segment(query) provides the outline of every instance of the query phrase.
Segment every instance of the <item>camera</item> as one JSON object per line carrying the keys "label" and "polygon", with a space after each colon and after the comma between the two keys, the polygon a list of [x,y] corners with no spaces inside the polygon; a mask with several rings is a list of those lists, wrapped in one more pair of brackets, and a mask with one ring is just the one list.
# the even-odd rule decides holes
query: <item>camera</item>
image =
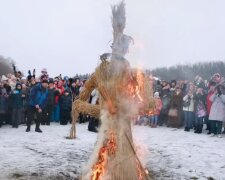
{"label": "camera", "polygon": [[218,96],[222,95],[222,90],[221,92],[222,86],[220,85],[219,84],[216,88]]}

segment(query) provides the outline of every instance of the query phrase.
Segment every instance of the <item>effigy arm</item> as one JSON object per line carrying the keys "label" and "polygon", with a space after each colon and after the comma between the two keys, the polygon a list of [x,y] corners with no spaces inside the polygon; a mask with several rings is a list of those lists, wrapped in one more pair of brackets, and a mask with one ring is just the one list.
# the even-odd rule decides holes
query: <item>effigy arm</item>
{"label": "effigy arm", "polygon": [[100,111],[100,106],[98,105],[94,105],[87,102],[82,101],[78,99],[78,101],[77,99],[74,103],[74,111],[80,113],[87,114],[98,119],[99,119]]}
{"label": "effigy arm", "polygon": [[95,117],[99,117],[100,110],[98,109],[96,105],[92,105],[88,103],[87,102],[90,96],[92,91],[97,87],[95,74],[92,74],[89,80],[85,83],[84,88],[84,90],[80,92],[79,96],[77,97],[73,103],[72,108],[72,125],[69,137],[67,138],[71,139],[75,139],[76,137],[76,122],[79,116],[79,113],[84,113],[89,114]]}

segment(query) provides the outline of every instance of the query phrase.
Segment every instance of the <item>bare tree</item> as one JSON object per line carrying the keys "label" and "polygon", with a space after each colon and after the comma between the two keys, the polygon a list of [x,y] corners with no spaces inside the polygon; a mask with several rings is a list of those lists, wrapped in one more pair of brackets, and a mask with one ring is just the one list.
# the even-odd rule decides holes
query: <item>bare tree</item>
{"label": "bare tree", "polygon": [[151,71],[153,75],[161,78],[161,79],[169,81],[173,79],[180,80],[193,80],[196,75],[199,75],[205,79],[209,79],[214,73],[220,73],[224,78],[225,76],[225,62],[223,61],[218,61],[214,62],[200,62],[190,65],[178,65],[170,67],[169,68],[165,67],[154,69]]}

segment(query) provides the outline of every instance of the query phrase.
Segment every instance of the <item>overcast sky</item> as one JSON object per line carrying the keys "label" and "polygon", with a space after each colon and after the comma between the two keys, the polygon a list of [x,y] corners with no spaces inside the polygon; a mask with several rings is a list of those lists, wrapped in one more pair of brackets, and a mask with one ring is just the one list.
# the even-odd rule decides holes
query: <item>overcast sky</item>
{"label": "overcast sky", "polygon": [[[105,52],[110,52],[110,41],[112,40],[111,13],[111,5],[119,1],[117,0],[10,0],[0,0],[0,55],[6,57],[10,57],[16,61],[18,67],[26,74],[28,69],[37,68],[38,74],[43,67],[48,69],[50,75],[53,76],[60,74],[67,75],[73,75],[77,73],[88,73],[93,72],[95,67],[99,64],[99,55]],[[221,60],[225,60],[225,0],[126,0],[127,21],[126,34],[130,35],[135,39],[135,44],[131,46],[128,57],[132,64],[147,68],[151,68],[202,61]]]}

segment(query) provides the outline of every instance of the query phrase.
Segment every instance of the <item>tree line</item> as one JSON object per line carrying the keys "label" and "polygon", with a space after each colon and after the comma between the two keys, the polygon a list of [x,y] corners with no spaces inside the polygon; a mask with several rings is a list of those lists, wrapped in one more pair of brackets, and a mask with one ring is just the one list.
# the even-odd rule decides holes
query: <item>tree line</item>
{"label": "tree line", "polygon": [[175,80],[192,80],[194,79],[196,75],[200,75],[203,79],[210,79],[211,76],[216,73],[220,73],[222,75],[221,76],[225,77],[225,62],[223,61],[217,61],[213,62],[200,62],[192,64],[186,65],[174,65],[176,66],[158,68],[151,70],[152,75],[158,77],[162,80],[168,80],[166,81]]}
{"label": "tree line", "polygon": [[[213,62],[200,62],[192,64],[181,65],[177,65],[169,67],[166,67],[156,68],[152,70],[147,70],[147,72],[151,72],[152,75],[158,77],[162,80],[166,80],[169,81],[174,79],[175,80],[192,80],[194,79],[196,75],[200,75],[203,79],[209,79],[212,75],[216,73],[220,73],[222,75],[221,76],[225,77],[225,62],[223,61],[215,61]],[[6,58],[0,55],[0,76],[9,73],[13,73],[13,66],[14,62],[9,58]],[[76,74],[75,77],[82,77],[82,79],[86,79],[91,75],[89,74],[85,74],[81,75]]]}

